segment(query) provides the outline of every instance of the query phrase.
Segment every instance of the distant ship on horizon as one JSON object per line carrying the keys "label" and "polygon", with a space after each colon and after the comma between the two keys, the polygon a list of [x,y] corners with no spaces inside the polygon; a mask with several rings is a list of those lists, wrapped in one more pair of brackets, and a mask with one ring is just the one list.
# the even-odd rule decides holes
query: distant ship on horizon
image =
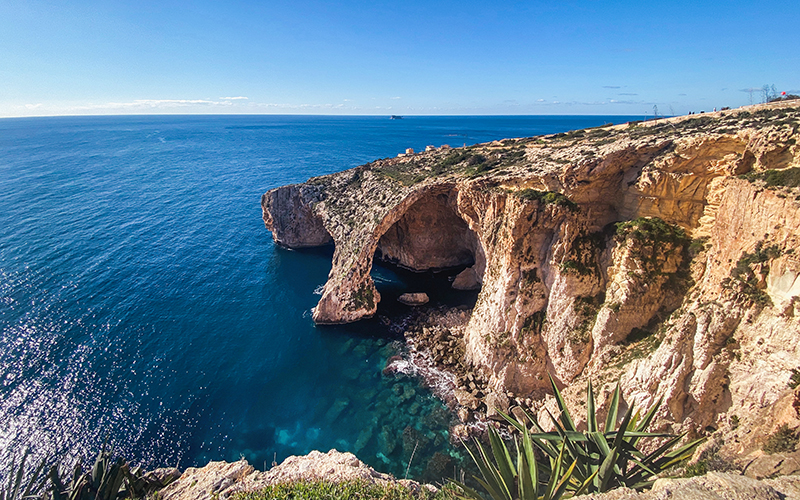
{"label": "distant ship on horizon", "polygon": [[393,120],[403,119],[403,117],[398,115],[392,115],[391,114],[390,119]]}

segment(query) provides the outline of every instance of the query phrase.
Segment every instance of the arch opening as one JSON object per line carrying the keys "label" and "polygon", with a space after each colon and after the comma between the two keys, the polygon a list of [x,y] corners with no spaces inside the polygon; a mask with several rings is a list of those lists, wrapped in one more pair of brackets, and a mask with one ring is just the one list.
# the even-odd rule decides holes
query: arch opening
{"label": "arch opening", "polygon": [[376,248],[372,276],[381,293],[389,301],[381,301],[388,307],[401,294],[407,292],[425,292],[433,303],[455,306],[462,305],[473,306],[481,287],[485,265],[485,255],[479,239],[457,212],[450,193],[434,192],[425,195],[411,205],[407,210],[380,238]]}

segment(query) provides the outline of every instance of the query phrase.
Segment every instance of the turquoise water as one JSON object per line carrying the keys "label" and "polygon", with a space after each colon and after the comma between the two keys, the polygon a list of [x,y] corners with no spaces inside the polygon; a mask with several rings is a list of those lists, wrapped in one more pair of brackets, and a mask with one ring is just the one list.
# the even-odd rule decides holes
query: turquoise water
{"label": "turquoise water", "polygon": [[[205,116],[11,118],[0,121],[0,467],[7,465],[9,456],[29,446],[36,455],[70,460],[92,456],[105,439],[124,456],[143,467],[204,465],[208,460],[247,458],[259,468],[314,449],[351,451],[379,470],[404,476],[413,447],[418,447],[409,475],[430,480],[451,473],[460,455],[448,445],[449,412],[416,381],[382,376],[386,359],[402,351],[402,343],[377,320],[341,327],[315,328],[309,316],[330,268],[331,248],[292,252],[275,246],[261,220],[260,195],[268,189],[391,156],[411,147],[470,144],[508,137],[527,136],[626,121],[634,117],[408,117],[400,121],[379,117]],[[401,292],[412,277],[382,267],[374,272],[379,286],[390,295]],[[387,315],[403,313],[395,306],[381,309]]]}

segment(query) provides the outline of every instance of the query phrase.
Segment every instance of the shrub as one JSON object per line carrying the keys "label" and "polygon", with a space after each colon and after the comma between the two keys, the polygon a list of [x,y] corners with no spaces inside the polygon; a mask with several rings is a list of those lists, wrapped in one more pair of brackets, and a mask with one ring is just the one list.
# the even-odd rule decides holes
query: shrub
{"label": "shrub", "polygon": [[684,230],[676,225],[669,224],[662,219],[657,217],[640,217],[631,221],[621,222],[616,224],[616,236],[625,237],[629,236],[640,241],[646,241],[655,243],[662,242],[683,243],[687,240],[687,236]]}
{"label": "shrub", "polygon": [[751,182],[758,180],[764,181],[767,188],[782,187],[796,187],[800,186],[800,167],[793,167],[788,169],[776,170],[773,169],[760,172],[754,172],[740,176]]}
{"label": "shrub", "polygon": [[783,424],[772,434],[768,437],[763,447],[762,448],[764,452],[769,454],[795,451],[798,441],[800,437],[796,431],[791,429],[785,424]]}
{"label": "shrub", "polygon": [[708,237],[701,237],[699,238],[692,239],[690,244],[688,248],[689,255],[692,259],[704,250],[705,250],[705,246],[708,240]]}
{"label": "shrub", "polygon": [[788,384],[789,388],[794,389],[800,386],[800,369],[794,368],[791,372],[791,376],[790,380]]}
{"label": "shrub", "polygon": [[[539,432],[530,435],[533,444],[551,459],[556,459],[565,464],[572,463],[572,476],[568,489],[584,488],[589,493],[603,492],[622,486],[639,489],[651,486],[656,475],[687,460],[705,437],[675,448],[686,434],[676,435],[646,432],[662,400],[657,403],[643,416],[630,405],[619,426],[615,428],[620,408],[620,391],[619,384],[614,392],[603,430],[599,427],[595,410],[595,401],[591,381],[587,387],[587,431],[578,432],[554,380],[549,377],[560,413],[558,419],[548,414],[556,431],[545,432],[534,416],[526,413],[528,422],[521,422],[506,414],[500,413],[509,423],[525,434],[529,423]],[[663,438],[667,440],[647,455],[638,448],[641,439]]]}
{"label": "shrub", "polygon": [[[491,450],[490,455],[477,440],[476,445],[478,452],[477,456],[467,449],[483,477],[473,476],[493,500],[558,500],[572,487],[576,494],[581,494],[590,481],[585,481],[581,486],[570,483],[576,462],[564,470],[564,443],[555,458],[550,457],[548,469],[540,471],[540,466],[535,457],[533,441],[529,432],[523,426],[521,430],[522,438],[522,445],[515,439],[516,460],[512,460],[510,451],[493,426],[488,427]],[[459,498],[471,500],[485,500],[481,494],[461,483],[453,481],[462,490]],[[544,481],[545,473],[549,478]]]}
{"label": "shrub", "polygon": [[530,201],[539,201],[542,205],[552,204],[565,207],[572,211],[578,210],[578,205],[570,200],[563,194],[551,191],[540,191],[529,188],[517,191],[514,194],[522,199]]}
{"label": "shrub", "polygon": [[768,102],[778,102],[783,101],[800,99],[800,96],[793,94],[786,94],[788,95],[784,95],[771,98]]}
{"label": "shrub", "polygon": [[572,273],[582,276],[596,276],[600,275],[600,267],[598,261],[598,255],[606,248],[605,234],[601,232],[587,234],[583,233],[573,239],[570,245],[567,257],[559,266],[562,273]]}
{"label": "shrub", "polygon": [[[753,253],[743,252],[735,267],[731,270],[729,278],[723,279],[722,286],[729,289],[734,289],[747,298],[759,304],[766,305],[770,305],[771,301],[768,295],[762,290],[757,287],[759,281],[751,267],[754,264],[761,264],[781,256],[781,249],[776,245],[772,245],[768,247],[763,247],[763,242],[759,242],[756,246]],[[763,267],[760,273],[762,277],[766,277],[769,271],[769,267]]]}
{"label": "shrub", "polygon": [[[617,241],[623,242],[629,239],[637,244],[631,246],[631,255],[640,261],[643,266],[643,276],[647,281],[652,281],[658,277],[666,275],[662,270],[660,259],[664,257],[666,252],[672,250],[676,250],[681,254],[680,268],[674,273],[670,273],[667,280],[662,283],[662,290],[683,294],[691,285],[691,276],[687,268],[692,257],[686,249],[690,246],[690,241],[685,231],[679,226],[670,224],[658,217],[641,217],[636,219],[615,224]],[[669,245],[675,247],[670,250]]]}
{"label": "shrub", "polygon": [[702,476],[706,474],[709,470],[707,462],[701,460],[694,464],[688,465],[686,467],[683,474],[683,477],[689,477]]}

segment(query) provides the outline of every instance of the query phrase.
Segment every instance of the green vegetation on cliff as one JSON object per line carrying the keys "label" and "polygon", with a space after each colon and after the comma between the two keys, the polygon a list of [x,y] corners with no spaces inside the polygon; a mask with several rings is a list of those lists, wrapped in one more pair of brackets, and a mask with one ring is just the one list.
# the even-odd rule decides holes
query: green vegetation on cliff
{"label": "green vegetation on cliff", "polygon": [[[512,455],[493,427],[489,427],[491,454],[476,442],[479,455],[472,454],[483,478],[476,478],[493,500],[555,500],[566,494],[576,496],[585,493],[600,493],[620,487],[639,489],[649,488],[657,475],[675,466],[686,462],[705,439],[701,438],[679,446],[686,434],[675,435],[647,432],[660,405],[660,400],[642,416],[631,403],[617,426],[622,408],[621,393],[619,384],[613,394],[602,432],[597,418],[595,397],[591,382],[587,385],[586,410],[586,431],[579,431],[555,382],[551,376],[550,381],[559,411],[557,419],[550,415],[550,423],[556,430],[546,433],[535,417],[526,411],[523,421],[499,411],[502,417],[521,434],[522,444],[516,439],[516,460],[512,460]],[[662,440],[659,447],[647,453],[640,450],[640,442],[652,439]],[[467,499],[481,500],[483,496],[461,484]],[[534,447],[545,457],[547,461],[535,458]]]}
{"label": "green vegetation on cliff", "polygon": [[112,452],[104,446],[96,458],[90,470],[84,471],[79,461],[72,467],[67,477],[62,477],[65,471],[58,462],[49,464],[45,458],[39,466],[32,469],[26,468],[26,461],[31,452],[25,450],[18,466],[13,460],[9,470],[10,480],[7,488],[0,487],[0,500],[116,500],[126,498],[143,498],[164,487],[175,477],[166,474],[162,480],[155,477],[148,477],[138,468],[132,468],[123,457],[112,458]]}
{"label": "green vegetation on cliff", "polygon": [[771,304],[771,299],[762,288],[762,284],[769,273],[769,266],[764,264],[780,256],[782,250],[776,245],[764,247],[763,242],[759,242],[752,253],[748,252],[743,252],[735,267],[730,271],[730,276],[722,281],[723,288],[736,292],[742,296],[758,304],[765,305]]}
{"label": "green vegetation on cliff", "polygon": [[550,204],[567,208],[572,211],[577,211],[579,206],[564,195],[560,193],[551,191],[540,191],[532,189],[522,189],[524,190],[515,191],[514,194],[521,199],[529,201],[537,201],[544,205]]}
{"label": "green vegetation on cliff", "polygon": [[768,170],[760,172],[752,172],[741,177],[751,182],[763,181],[767,188],[786,187],[800,187],[800,167],[793,167],[788,169],[778,170]]}
{"label": "green vegetation on cliff", "polygon": [[233,496],[233,500],[448,500],[457,498],[450,487],[443,488],[434,494],[423,488],[418,494],[399,484],[381,485],[368,483],[360,481],[348,481],[337,483],[326,481],[305,481],[301,482],[277,484],[258,491],[242,493]]}

